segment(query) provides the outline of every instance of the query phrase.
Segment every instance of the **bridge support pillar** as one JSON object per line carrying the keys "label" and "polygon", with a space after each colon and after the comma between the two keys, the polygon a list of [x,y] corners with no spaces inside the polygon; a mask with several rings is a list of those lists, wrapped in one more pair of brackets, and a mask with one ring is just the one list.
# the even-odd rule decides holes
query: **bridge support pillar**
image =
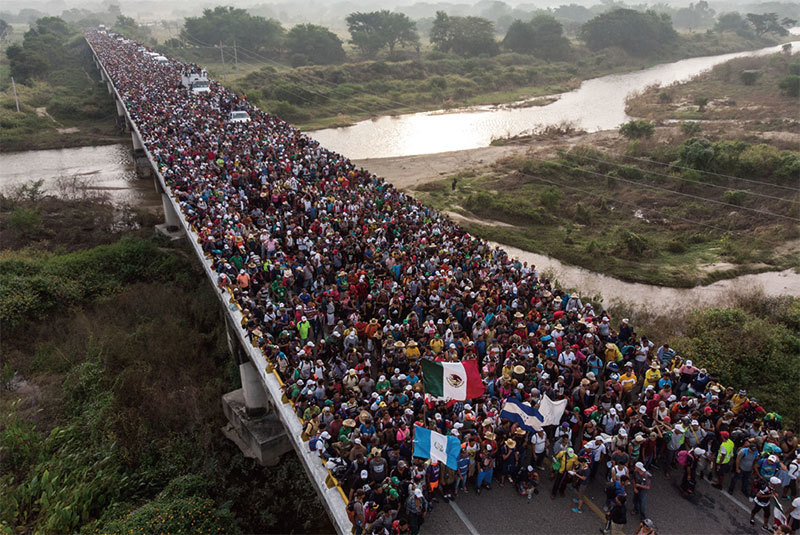
{"label": "bridge support pillar", "polygon": [[255,458],[263,465],[273,466],[278,463],[282,455],[292,450],[292,446],[286,434],[285,428],[275,412],[270,410],[270,402],[258,371],[242,347],[235,332],[230,331],[236,327],[227,326],[226,331],[229,348],[239,366],[242,388],[230,392],[222,396],[223,411],[229,423],[222,430],[226,437],[235,442],[246,457]]}
{"label": "bridge support pillar", "polygon": [[109,94],[113,94],[113,85],[110,80],[107,80],[107,84],[108,92]]}

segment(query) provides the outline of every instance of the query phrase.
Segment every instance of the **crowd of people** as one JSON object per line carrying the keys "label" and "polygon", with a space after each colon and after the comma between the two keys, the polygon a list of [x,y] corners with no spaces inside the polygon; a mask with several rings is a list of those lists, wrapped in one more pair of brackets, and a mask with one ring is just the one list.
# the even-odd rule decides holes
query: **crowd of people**
{"label": "crowd of people", "polygon": [[[787,498],[787,522],[780,533],[796,533],[800,520],[797,480],[800,464],[797,436],[743,390],[719,384],[706,369],[637,333],[634,325],[555,287],[535,269],[468,233],[443,216],[274,117],[212,81],[210,93],[193,94],[180,87],[180,74],[198,67],[173,61],[162,65],[109,36],[92,31],[86,35],[112,79],[144,141],[218,275],[219,289],[231,292],[243,313],[242,327],[284,381],[285,401],[292,403],[311,450],[324,459],[344,490],[355,533],[417,533],[435,503],[509,484],[525,499],[572,499],[576,516],[584,511],[584,493],[592,480],[605,482],[608,531],[618,530],[637,514],[636,534],[656,533],[647,500],[655,470],[679,482],[680,492],[691,497],[698,479],[710,478],[718,489],[752,498],[751,524],[761,510],[766,519],[774,502]],[[421,358],[447,362],[476,359],[486,388],[483,397],[453,402],[426,396],[420,368]],[[560,423],[535,432],[498,417],[509,397],[534,406],[544,397],[569,401]],[[459,438],[461,450],[456,469],[436,461],[412,457],[415,425]],[[247,111],[250,122],[230,122],[230,111]]]}

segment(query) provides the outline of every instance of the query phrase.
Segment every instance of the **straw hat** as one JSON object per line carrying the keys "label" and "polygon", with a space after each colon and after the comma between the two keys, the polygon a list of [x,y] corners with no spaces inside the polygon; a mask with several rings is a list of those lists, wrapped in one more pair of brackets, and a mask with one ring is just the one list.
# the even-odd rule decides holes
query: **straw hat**
{"label": "straw hat", "polygon": [[511,440],[510,438],[506,440],[505,443],[508,448],[512,449],[516,448],[516,443],[512,438]]}
{"label": "straw hat", "polygon": [[514,315],[515,318],[523,318],[524,316],[521,312],[517,311]]}
{"label": "straw hat", "polygon": [[486,432],[484,436],[487,440],[494,440],[496,437],[496,435],[492,432]]}
{"label": "straw hat", "polygon": [[359,420],[363,423],[367,421],[371,418],[370,414],[366,411],[362,411],[358,416]]}
{"label": "straw hat", "polygon": [[398,341],[394,343],[394,347],[397,348],[405,348],[405,344],[401,341]]}
{"label": "straw hat", "polygon": [[349,418],[345,420],[344,420],[342,424],[344,427],[348,427],[353,428],[356,426],[356,422],[353,419]]}
{"label": "straw hat", "polygon": [[413,340],[411,340],[407,345],[407,347],[416,347],[418,344]]}
{"label": "straw hat", "polygon": [[525,372],[525,368],[521,365],[517,365],[513,368],[513,372],[516,374],[524,374]]}
{"label": "straw hat", "polygon": [[378,323],[378,322],[377,318],[372,318],[369,323],[372,325],[377,325]]}
{"label": "straw hat", "polygon": [[525,435],[526,431],[525,430],[521,428],[517,428],[515,432],[515,434],[520,435],[520,436]]}

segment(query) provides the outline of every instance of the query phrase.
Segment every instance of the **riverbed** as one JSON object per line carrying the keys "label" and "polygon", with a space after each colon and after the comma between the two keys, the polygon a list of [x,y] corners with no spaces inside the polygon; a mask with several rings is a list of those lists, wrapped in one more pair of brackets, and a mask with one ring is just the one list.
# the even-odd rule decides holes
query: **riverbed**
{"label": "riverbed", "polygon": [[[653,84],[665,85],[689,79],[721,63],[737,57],[763,55],[780,52],[781,45],[758,50],[687,59],[628,73],[610,75],[584,81],[578,89],[558,96],[558,100],[548,105],[539,107],[485,106],[381,117],[360,122],[352,126],[319,130],[310,134],[325,147],[355,159],[380,158],[447,152],[488,146],[495,139],[539,131],[546,126],[567,123],[588,132],[614,129],[631,118],[625,113],[625,99],[632,93],[640,91]],[[800,41],[794,41],[791,46],[797,51]]]}

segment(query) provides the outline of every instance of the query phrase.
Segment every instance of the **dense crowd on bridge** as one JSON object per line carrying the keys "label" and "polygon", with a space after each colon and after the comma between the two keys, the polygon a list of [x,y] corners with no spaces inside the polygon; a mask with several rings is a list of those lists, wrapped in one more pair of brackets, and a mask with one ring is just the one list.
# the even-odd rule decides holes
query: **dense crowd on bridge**
{"label": "dense crowd on bridge", "polygon": [[[573,512],[582,513],[584,492],[593,480],[605,481],[610,530],[619,529],[630,513],[639,515],[637,533],[654,533],[647,511],[647,496],[655,469],[680,482],[680,490],[690,496],[697,481],[706,476],[727,493],[742,492],[753,500],[752,524],[761,509],[768,516],[772,500],[786,497],[792,534],[800,523],[797,477],[800,470],[797,437],[743,390],[721,385],[703,368],[637,333],[633,325],[555,287],[532,267],[472,236],[441,215],[281,121],[213,82],[209,93],[194,96],[180,87],[180,71],[197,67],[173,62],[162,65],[143,57],[134,44],[123,44],[96,32],[87,35],[112,78],[166,180],[216,270],[220,289],[229,289],[243,311],[242,327],[284,380],[285,397],[303,423],[310,448],[326,461],[347,495],[355,533],[416,533],[435,502],[511,484],[524,499],[563,498],[568,487],[576,489]],[[486,390],[481,398],[451,403],[426,396],[420,374],[420,359],[447,361],[477,359]],[[569,399],[561,424],[532,433],[498,417],[504,400],[511,397],[535,406],[544,394],[553,400]],[[414,425],[456,436],[463,443],[457,469],[411,456]],[[253,121],[239,124],[227,120],[232,109],[247,111]]]}

